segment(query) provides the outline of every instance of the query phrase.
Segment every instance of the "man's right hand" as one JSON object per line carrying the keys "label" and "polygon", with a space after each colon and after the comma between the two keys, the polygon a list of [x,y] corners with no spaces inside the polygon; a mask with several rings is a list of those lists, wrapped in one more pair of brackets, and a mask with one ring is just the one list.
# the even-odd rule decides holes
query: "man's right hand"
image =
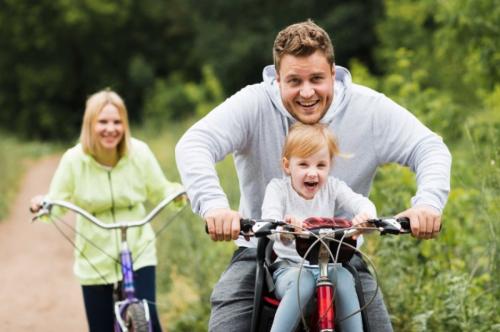
{"label": "man's right hand", "polygon": [[235,240],[238,238],[240,231],[240,221],[241,217],[239,213],[230,209],[224,208],[219,208],[210,210],[204,215],[204,219],[206,223],[210,236],[213,241],[226,241]]}

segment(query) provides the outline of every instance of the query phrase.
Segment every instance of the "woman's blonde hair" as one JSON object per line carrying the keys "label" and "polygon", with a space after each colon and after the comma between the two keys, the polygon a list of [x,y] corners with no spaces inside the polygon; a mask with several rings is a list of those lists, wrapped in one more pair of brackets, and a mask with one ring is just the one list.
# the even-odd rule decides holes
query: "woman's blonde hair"
{"label": "woman's blonde hair", "polygon": [[117,93],[108,88],[92,94],[87,100],[83,120],[80,137],[80,142],[83,148],[84,152],[95,157],[97,150],[97,140],[93,129],[97,121],[97,117],[106,105],[110,104],[116,107],[120,115],[124,131],[124,134],[122,139],[117,146],[118,154],[120,158],[128,153],[131,135],[129,126],[127,109],[123,100]]}
{"label": "woman's blonde hair", "polygon": [[306,158],[317,152],[326,146],[329,153],[330,159],[332,159],[339,154],[339,147],[333,134],[326,125],[318,123],[314,124],[304,124],[297,121],[290,129],[285,141],[282,154],[282,158],[286,158],[288,161],[293,156],[301,158]]}

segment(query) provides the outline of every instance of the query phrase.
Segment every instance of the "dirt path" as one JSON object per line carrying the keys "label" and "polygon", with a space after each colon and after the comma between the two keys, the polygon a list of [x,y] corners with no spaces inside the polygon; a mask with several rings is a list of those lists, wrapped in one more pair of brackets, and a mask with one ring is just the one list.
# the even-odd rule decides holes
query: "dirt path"
{"label": "dirt path", "polygon": [[45,193],[58,162],[59,157],[51,157],[42,160],[32,165],[26,174],[21,184],[20,191],[8,218],[0,223],[0,331],[16,332],[21,331],[87,331],[83,302],[79,284],[72,272],[73,257],[71,245],[62,237],[52,225],[29,222],[31,215],[28,210],[28,205],[32,195]]}

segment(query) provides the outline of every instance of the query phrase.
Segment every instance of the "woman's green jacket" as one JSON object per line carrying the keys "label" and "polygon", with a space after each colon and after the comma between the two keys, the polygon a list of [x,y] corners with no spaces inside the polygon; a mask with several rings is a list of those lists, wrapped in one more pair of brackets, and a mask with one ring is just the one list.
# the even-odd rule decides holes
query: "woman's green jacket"
{"label": "woman's green jacket", "polygon": [[[145,143],[136,139],[131,139],[129,152],[112,168],[101,165],[92,156],[85,154],[80,144],[66,151],[62,158],[51,183],[48,198],[69,201],[88,211],[104,222],[139,220],[146,216],[145,201],[155,205],[168,195],[180,189],[180,184],[169,182],[164,175],[154,155]],[[111,284],[123,279],[119,262],[120,240],[120,230],[104,230],[79,216],[76,220],[75,258],[74,271],[82,285]],[[155,236],[151,224],[136,228],[130,228],[127,233],[128,242],[134,258],[134,270],[147,266],[156,265]],[[54,215],[62,215],[63,211],[56,210]]]}

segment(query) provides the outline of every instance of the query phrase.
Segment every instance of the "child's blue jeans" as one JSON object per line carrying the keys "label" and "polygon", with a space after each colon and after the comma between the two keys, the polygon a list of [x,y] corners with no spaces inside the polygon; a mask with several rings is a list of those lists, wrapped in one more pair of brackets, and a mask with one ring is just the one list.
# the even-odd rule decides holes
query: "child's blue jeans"
{"label": "child's blue jeans", "polygon": [[[319,271],[318,267],[304,266],[299,276],[300,267],[295,266],[280,268],[274,272],[273,277],[276,286],[275,295],[281,300],[275,316],[271,332],[287,332],[294,331],[298,324],[301,318],[301,311],[304,310],[314,295],[316,282],[319,277]],[[342,330],[352,332],[363,331],[363,326],[360,312],[359,312],[347,319],[342,319],[360,309],[354,279],[351,273],[340,264],[329,264],[329,278],[335,286],[335,303],[336,317],[340,320],[339,324]]]}

